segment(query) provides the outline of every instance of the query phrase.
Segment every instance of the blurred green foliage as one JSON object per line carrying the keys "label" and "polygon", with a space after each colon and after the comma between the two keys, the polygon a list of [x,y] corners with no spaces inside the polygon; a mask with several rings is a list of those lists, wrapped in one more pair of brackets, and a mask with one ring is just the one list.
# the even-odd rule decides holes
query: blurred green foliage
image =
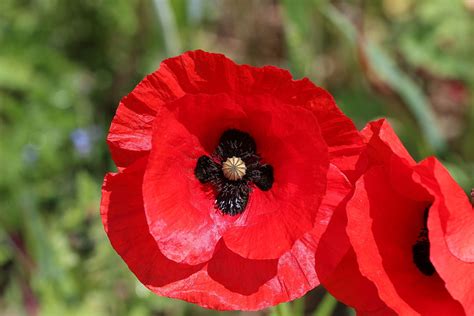
{"label": "blurred green foliage", "polygon": [[[223,52],[239,62],[261,65],[271,63],[291,70],[295,77],[307,76],[332,92],[338,103],[360,128],[371,119],[387,116],[413,155],[418,159],[434,154],[439,156],[466,191],[474,185],[474,110],[472,98],[474,84],[473,9],[471,1],[422,0],[344,1],[305,0],[300,1],[136,0],[95,0],[73,1],[49,0],[2,0],[0,7],[0,315],[191,315],[212,313],[189,304],[152,295],[136,280],[112,249],[102,228],[99,215],[100,187],[104,173],[114,169],[104,141],[110,122],[120,98],[130,91],[146,74],[154,70],[162,59],[190,49],[202,49]],[[315,309],[313,295],[270,312],[276,315],[292,309],[312,313]],[[329,315],[335,308],[338,315],[348,313],[327,299],[315,313]]]}

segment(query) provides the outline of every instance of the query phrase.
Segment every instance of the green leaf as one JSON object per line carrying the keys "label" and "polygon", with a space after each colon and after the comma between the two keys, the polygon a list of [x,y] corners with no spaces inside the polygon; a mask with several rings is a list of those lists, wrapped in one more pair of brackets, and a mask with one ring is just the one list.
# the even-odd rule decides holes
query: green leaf
{"label": "green leaf", "polygon": [[403,100],[418,123],[422,131],[423,135],[434,150],[439,154],[444,152],[447,146],[445,141],[436,123],[435,116],[428,101],[420,88],[409,76],[402,72],[389,56],[380,48],[368,39],[360,39],[357,34],[355,27],[347,18],[331,5],[321,7],[323,15],[327,17],[354,45],[360,45],[360,48],[364,50],[372,71],[398,93]]}

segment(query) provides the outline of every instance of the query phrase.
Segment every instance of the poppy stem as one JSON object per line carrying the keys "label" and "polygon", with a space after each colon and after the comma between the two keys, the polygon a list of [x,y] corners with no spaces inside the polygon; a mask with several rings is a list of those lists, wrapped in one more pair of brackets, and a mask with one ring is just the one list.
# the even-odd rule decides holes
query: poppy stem
{"label": "poppy stem", "polygon": [[290,303],[283,303],[276,306],[275,307],[271,314],[271,316],[294,316],[292,315],[298,316],[293,313],[291,308]]}
{"label": "poppy stem", "polygon": [[332,295],[327,292],[326,293],[315,310],[312,315],[315,316],[328,316],[332,315],[338,303],[338,302]]}
{"label": "poppy stem", "polygon": [[300,298],[293,301],[292,303],[294,315],[304,315],[305,303],[305,298],[304,296]]}

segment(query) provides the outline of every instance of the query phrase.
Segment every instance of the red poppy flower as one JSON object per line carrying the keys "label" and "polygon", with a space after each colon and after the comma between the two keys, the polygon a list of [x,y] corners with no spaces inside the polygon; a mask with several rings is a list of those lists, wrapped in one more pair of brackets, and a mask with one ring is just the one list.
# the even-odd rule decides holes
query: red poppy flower
{"label": "red poppy flower", "polygon": [[342,245],[342,249],[351,244],[349,251],[333,252],[329,262],[324,264],[318,272],[321,282],[335,296],[347,304],[355,307],[360,315],[474,315],[474,233],[474,213],[465,193],[451,177],[446,169],[434,158],[429,158],[417,164],[408,153],[387,122],[381,120],[369,124],[362,132],[367,144],[366,157],[368,161],[367,170],[355,185],[353,196],[348,201],[345,212],[337,213],[321,241],[320,253],[328,249],[329,243]]}
{"label": "red poppy flower", "polygon": [[334,209],[351,188],[346,178],[355,179],[356,163],[364,143],[353,124],[337,107],[329,94],[306,79],[294,81],[288,72],[271,66],[260,68],[236,64],[222,55],[193,51],[164,61],[158,70],[144,79],[120,104],[111,126],[107,140],[119,172],[107,174],[104,181],[101,211],[104,227],[113,246],[141,282],[157,294],[187,300],[208,308],[256,310],[299,297],[318,284],[314,264],[315,249]]}

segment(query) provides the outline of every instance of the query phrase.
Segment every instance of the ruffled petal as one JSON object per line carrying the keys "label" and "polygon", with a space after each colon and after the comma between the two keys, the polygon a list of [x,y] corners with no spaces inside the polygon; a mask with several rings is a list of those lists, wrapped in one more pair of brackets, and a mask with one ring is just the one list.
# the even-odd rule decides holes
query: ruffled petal
{"label": "ruffled petal", "polygon": [[[140,280],[155,293],[196,303],[205,307],[222,310],[233,309],[256,310],[300,297],[318,283],[315,267],[318,243],[332,213],[349,189],[347,180],[336,168],[342,170],[353,182],[358,176],[358,158],[363,145],[360,136],[352,123],[337,107],[329,94],[306,79],[294,81],[288,72],[271,66],[259,68],[236,64],[222,55],[193,51],[164,61],[158,70],[140,83],[120,104],[111,126],[107,140],[114,160],[120,172],[107,175],[104,182],[101,212],[104,226],[113,246]],[[221,134],[230,127],[248,132],[255,138],[262,161],[275,167],[275,182],[271,190],[264,192],[253,186],[249,205],[243,215],[232,217],[222,215],[214,206],[215,193],[210,186],[200,184],[193,173],[198,158],[213,151]],[[332,181],[326,189],[327,178]],[[329,160],[336,166],[329,167]]]}
{"label": "ruffled petal", "polygon": [[[323,137],[328,146],[330,161],[342,171],[344,172],[349,179],[353,182],[360,176],[361,153],[365,146],[362,138],[351,119],[344,115],[342,111],[337,106],[332,96],[322,88],[315,86],[308,80],[301,80],[299,85],[313,85],[312,94],[306,106],[312,110],[317,118],[320,126]],[[299,86],[298,89],[303,89]]]}
{"label": "ruffled petal", "polygon": [[[272,165],[274,170],[274,182],[270,191],[262,191],[256,188],[252,191],[246,210],[228,231],[223,236],[227,247],[244,257],[252,259],[272,259],[277,258],[290,249],[296,240],[312,229],[319,206],[325,193],[326,179],[328,164],[327,147],[320,134],[316,120],[307,109],[299,108],[292,108],[274,101],[270,96],[241,98],[240,102],[247,116],[240,127],[243,131],[248,131],[254,138],[257,144],[257,150],[265,163]],[[253,104],[259,104],[258,108]]]}
{"label": "ruffled petal", "polygon": [[430,250],[430,258],[438,273],[446,284],[446,288],[453,297],[460,302],[464,309],[466,315],[474,315],[474,295],[472,295],[474,290],[474,263],[461,260],[454,255],[447,246],[441,220],[440,212],[442,208],[443,201],[436,201],[431,208],[428,220],[429,237],[431,245]]}
{"label": "ruffled petal", "polygon": [[208,154],[218,140],[221,132],[231,123],[244,117],[243,112],[224,95],[195,97],[190,95],[182,98],[175,103],[176,113],[163,110],[158,113],[152,143],[153,148],[150,154],[143,185],[144,203],[150,231],[155,238],[162,252],[173,261],[191,264],[196,264],[207,261],[213,256],[215,246],[227,228],[236,218],[222,214],[215,207],[215,200],[214,193],[211,187],[201,184],[194,174],[194,170],[199,157]]}
{"label": "ruffled petal", "polygon": [[[451,275],[451,285],[444,279],[448,272],[437,274],[431,277],[425,276],[418,270],[412,260],[412,246],[416,240],[423,222],[423,210],[431,206],[430,219],[444,193],[431,187],[436,187],[433,167],[425,168],[416,164],[386,121],[380,120],[369,124],[362,132],[367,145],[367,159],[370,167],[364,176],[357,182],[355,191],[347,205],[347,214],[348,218],[347,231],[352,248],[347,252],[331,249],[334,240],[343,250],[347,242],[343,237],[342,227],[346,226],[342,213],[336,213],[330,226],[321,240],[319,252],[330,253],[332,256],[318,267],[318,274],[323,285],[340,300],[349,305],[354,306],[360,315],[419,314],[440,314],[463,315],[462,307],[456,299],[470,303],[466,295],[465,287],[455,288],[456,276]],[[435,240],[431,240],[431,227],[429,227],[432,250],[441,245],[434,245]],[[452,187],[457,187],[454,182],[443,181]],[[451,210],[455,209],[456,203],[451,203]],[[432,261],[436,254],[432,251],[431,255]],[[468,281],[463,285],[472,287]],[[457,195],[450,193],[450,197]]]}
{"label": "ruffled petal", "polygon": [[421,176],[416,170],[418,166],[409,165],[407,161],[396,156],[392,156],[392,159],[387,164],[386,168],[389,172],[389,176],[393,189],[398,193],[409,199],[417,201],[431,201],[435,198],[433,196],[422,183]]}
{"label": "ruffled petal", "polygon": [[177,82],[173,74],[163,69],[148,76],[137,85],[132,92],[121,100],[115,115],[112,121],[107,139],[108,144],[114,161],[119,169],[129,165],[139,158],[147,154],[151,148],[151,139],[153,123],[157,112],[167,104],[183,96],[184,93]]}
{"label": "ruffled petal", "polygon": [[202,269],[203,265],[192,266],[174,262],[168,259],[160,252],[154,239],[149,233],[143,206],[142,190],[141,186],[146,165],[146,157],[138,160],[123,172],[114,174],[110,173],[106,175],[102,189],[101,214],[103,224],[112,245],[138,279],[145,285],[163,286],[187,278]]}
{"label": "ruffled petal", "polygon": [[380,120],[369,122],[361,132],[362,137],[367,145],[367,153],[370,161],[370,165],[379,164],[384,164],[390,162],[390,161],[394,155],[406,161],[410,165],[415,165],[416,163],[404,146],[386,119],[380,119]]}
{"label": "ruffled petal", "polygon": [[390,182],[381,167],[372,167],[356,184],[356,188],[353,196],[347,205],[348,222],[347,232],[357,258],[361,274],[374,283],[377,288],[380,298],[391,308],[399,314],[439,314],[462,315],[462,306],[452,298],[446,289],[443,280],[436,274],[429,277],[422,274],[412,261],[411,249],[423,224],[423,211],[428,205],[408,199],[379,184]]}
{"label": "ruffled petal", "polygon": [[332,295],[345,304],[351,306],[357,310],[357,315],[398,315],[379,298],[377,289],[371,281],[361,274],[357,262],[356,256],[352,248],[350,249],[334,268],[329,271],[331,272],[323,277],[326,272],[318,270],[318,274],[321,279],[321,283]]}
{"label": "ruffled petal", "polygon": [[316,255],[319,250],[321,238],[327,227],[337,207],[343,208],[341,201],[345,198],[352,188],[350,182],[338,168],[331,164],[328,171],[328,186],[326,194],[323,199],[317,215],[313,229],[307,233],[300,239],[296,241],[290,252],[285,253],[280,259],[281,272],[284,266],[288,275],[288,279],[292,281],[292,287],[296,288],[298,284],[305,285],[306,291],[317,285],[319,281],[316,271],[316,267],[328,260],[326,252],[320,255]]}
{"label": "ruffled petal", "polygon": [[350,245],[349,239],[346,232],[347,219],[346,210],[346,202],[342,202],[339,206],[332,217],[327,229],[323,234],[316,252],[316,258],[320,258],[316,265],[317,274],[322,285],[334,296],[340,301],[347,305],[354,307],[358,314],[367,315],[396,315],[379,297],[377,289],[373,283],[361,274],[354,251]]}
{"label": "ruffled petal", "polygon": [[[144,285],[157,294],[180,299],[195,303],[205,307],[220,310],[256,310],[296,298],[300,295],[302,287],[294,288],[285,285],[287,278],[281,276],[281,280],[276,277],[278,266],[278,260],[256,261],[242,258],[228,250],[223,243],[217,247],[213,263],[204,263],[196,265],[191,265],[174,262],[163,255],[158,247],[154,237],[149,233],[143,205],[142,188],[143,177],[147,161],[143,157],[120,173],[106,175],[102,189],[101,213],[103,224],[112,245],[131,270]],[[241,284],[237,284],[238,279],[245,280]]]}
{"label": "ruffled petal", "polygon": [[[245,259],[227,249],[223,249],[223,253],[212,259],[209,265],[209,276],[225,285],[228,290],[232,288],[239,293],[246,291],[255,291],[256,280],[266,280],[272,273],[276,274],[259,287],[257,291],[247,298],[259,306],[267,305],[268,306],[300,297],[319,284],[315,266],[320,258],[315,255],[322,232],[319,227],[327,225],[337,204],[336,200],[341,200],[351,189],[350,184],[344,175],[334,166],[330,166],[328,174],[330,189],[321,204],[321,211],[318,215],[316,224],[314,229],[295,242],[291,250],[282,255],[278,260],[277,270],[271,265],[276,260],[255,260]],[[230,275],[235,270],[231,267],[240,267],[236,269],[249,269],[249,276]],[[232,298],[236,304],[242,304],[238,297]],[[211,273],[211,264],[213,269]],[[268,295],[271,290],[271,296]],[[217,262],[213,261],[218,258]]]}
{"label": "ruffled petal", "polygon": [[329,148],[331,159],[339,169],[355,176],[355,166],[363,146],[362,140],[352,121],[339,110],[330,94],[316,86],[307,79],[293,80],[288,71],[271,66],[267,66],[259,68],[246,65],[238,65],[223,55],[199,51],[190,51],[176,57],[164,60],[157,71],[146,77],[130,94],[122,99],[111,125],[108,141],[112,156],[118,167],[125,167],[151,149],[152,126],[155,114],[159,109],[188,94],[206,94],[210,95],[223,93],[233,96],[270,95],[280,102],[291,106],[304,107],[312,111],[320,123],[322,134]]}
{"label": "ruffled petal", "polygon": [[[338,232],[344,231],[346,221],[341,220],[341,215],[345,217],[345,206],[350,193],[353,187],[345,175],[334,165],[330,163],[327,176],[327,190],[318,211],[313,229],[310,233],[313,239],[319,242],[328,229],[329,225],[333,225],[332,229]],[[324,264],[342,256],[348,250],[349,246],[347,237],[345,233],[341,234],[333,235],[329,238],[330,233],[326,236],[327,242],[333,244],[329,247],[332,248],[328,253],[321,253],[321,260]],[[333,245],[339,245],[336,247]],[[335,218],[333,223],[334,216]]]}
{"label": "ruffled petal", "polygon": [[[373,283],[366,278],[360,273],[355,254],[350,245],[349,239],[346,232],[347,219],[346,208],[346,204],[351,195],[352,186],[346,185],[346,192],[341,192],[340,199],[343,201],[331,207],[334,211],[331,217],[327,228],[321,237],[316,253],[316,268],[317,274],[322,285],[334,296],[340,301],[357,309],[358,314],[369,315],[392,315],[396,314],[385,305],[378,296],[377,290]],[[337,185],[335,179],[330,177],[332,167],[328,175],[328,192],[331,186],[335,189],[342,186],[341,184]]]}
{"label": "ruffled petal", "polygon": [[421,163],[416,171],[422,176],[420,182],[434,195],[435,199],[440,199],[441,203],[437,204],[441,222],[447,245],[451,252],[459,259],[466,262],[474,263],[474,210],[466,194],[451,176],[442,164],[435,158],[428,158]]}

